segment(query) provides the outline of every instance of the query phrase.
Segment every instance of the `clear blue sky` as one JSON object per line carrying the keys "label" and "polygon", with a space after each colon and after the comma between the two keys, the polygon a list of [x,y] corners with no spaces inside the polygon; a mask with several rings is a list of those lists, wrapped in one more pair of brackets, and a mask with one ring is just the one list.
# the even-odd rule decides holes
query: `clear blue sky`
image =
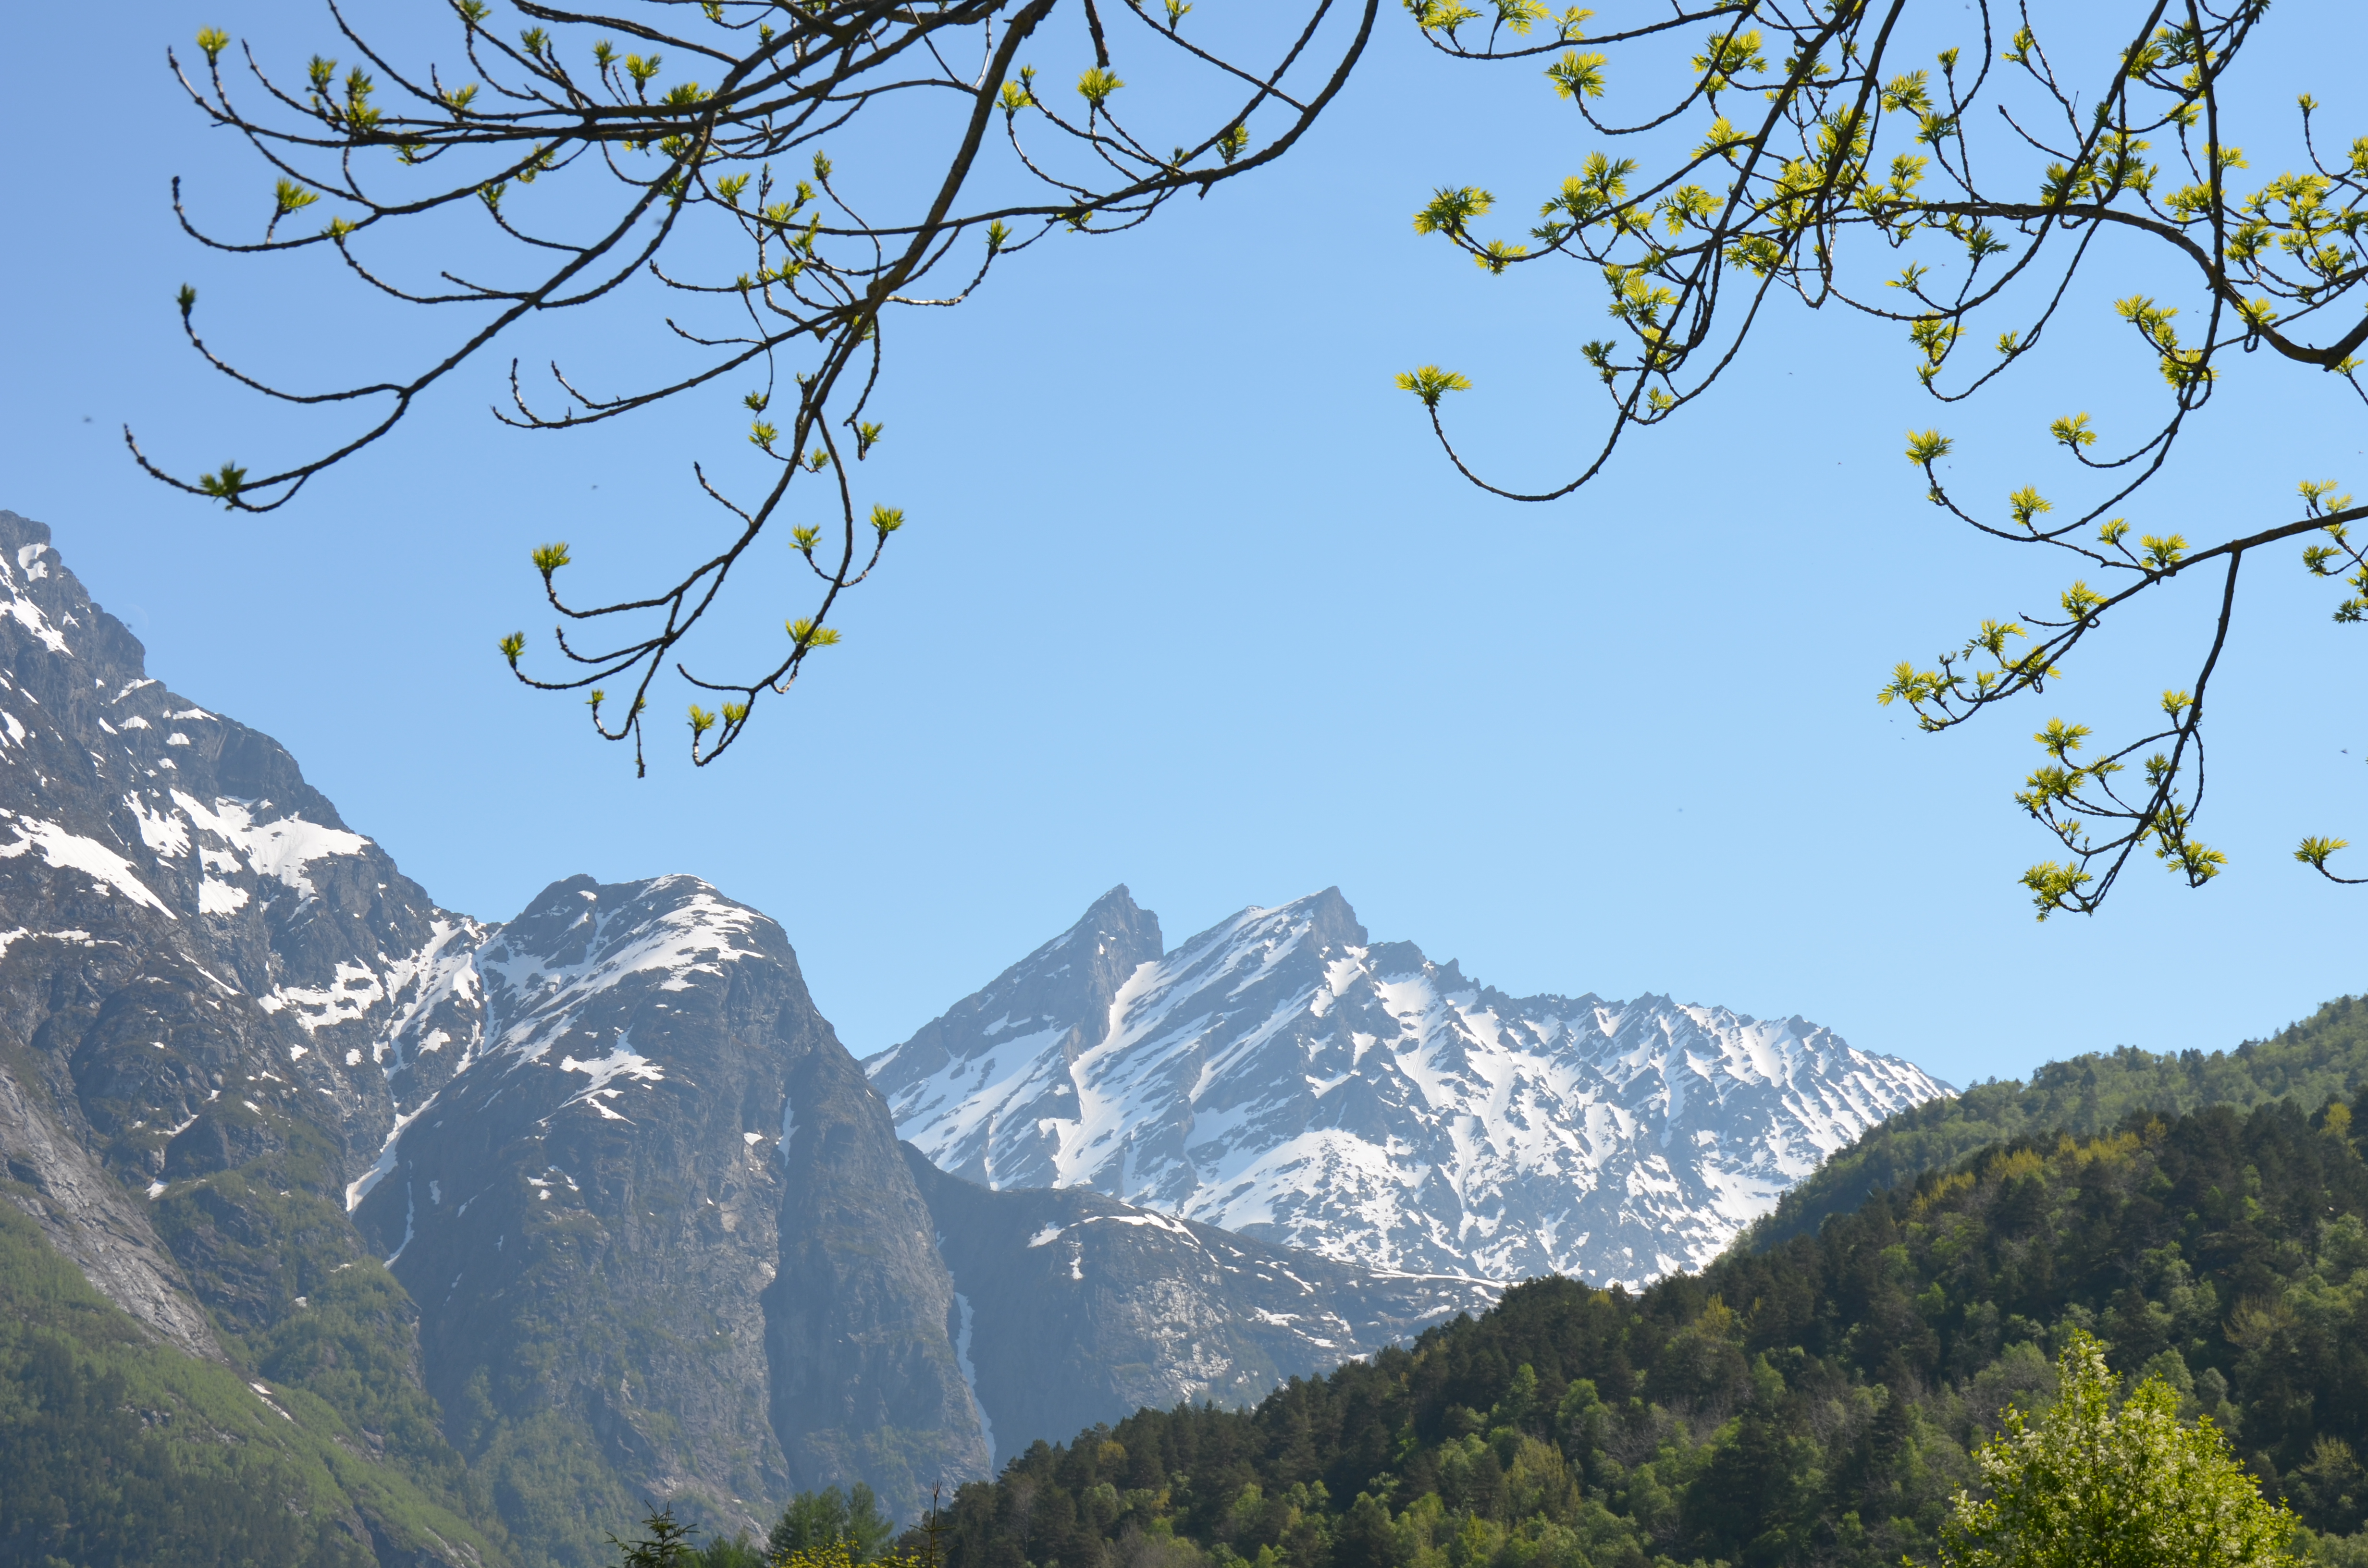
{"label": "clear blue sky", "polygon": [[[1474,378],[1454,411],[1494,471],[1525,481],[1561,475],[1596,418],[1574,346],[1603,330],[1594,281],[1575,269],[1495,280],[1411,233],[1406,217],[1435,184],[1488,183],[1522,212],[1590,145],[1531,67],[1458,67],[1424,55],[1395,7],[1349,96],[1292,160],[1121,240],[1048,244],[965,308],[904,329],[881,405],[892,431],[871,478],[913,518],[833,649],[727,765],[697,774],[662,751],[643,782],[559,700],[512,686],[492,646],[512,626],[542,631],[527,550],[558,537],[616,583],[711,540],[687,458],[734,451],[745,418],[729,401],[587,436],[530,439],[494,426],[495,365],[450,388],[407,432],[268,518],[231,518],[139,477],[115,437],[125,419],[186,466],[292,451],[297,429],[199,369],[176,339],[170,294],[191,279],[214,341],[281,368],[392,365],[415,343],[311,261],[245,268],[201,255],[171,226],[167,177],[259,226],[268,182],[175,98],[161,56],[205,22],[272,41],[292,62],[326,38],[319,6],[237,3],[38,7],[14,18],[0,122],[6,373],[0,377],[0,505],[51,523],[69,564],[147,643],[152,674],[289,744],[314,781],[444,903],[500,920],[556,877],[694,871],[781,920],[824,1008],[859,1054],[892,1044],[1125,881],[1178,938],[1237,909],[1339,884],[1376,937],[1409,939],[1508,992],[1646,993],[1816,1020],[1960,1082],[2113,1043],[2215,1049],[2273,1029],[2362,983],[2363,895],[2321,885],[2286,857],[2305,831],[2368,835],[2361,641],[2286,555],[2261,562],[2219,677],[2207,833],[2235,866],[2200,894],[2145,864],[2099,918],[2035,924],[2015,877],[2045,846],[2009,801],[2050,711],[2120,728],[2191,674],[2209,588],[2182,585],[2035,707],[1935,740],[1871,699],[1892,661],[1954,642],[1975,618],[2051,599],[2063,573],[1943,524],[1899,452],[1919,407],[1900,334],[1790,310],[1720,392],[1572,501],[1524,509],[1475,494],[1449,472],[1392,371],[1439,359]],[[2132,517],[2149,531],[2285,517],[2300,477],[2368,478],[2358,411],[2265,354],[2237,366],[2178,474]],[[2071,495],[2044,425],[2079,407],[2124,430],[2159,391],[2109,313],[2141,272],[2124,265],[2078,286],[2057,352],[1973,414],[1945,415],[1978,494],[2032,479]],[[2365,128],[2357,84],[2312,76],[2315,35],[2349,18],[2332,3],[2279,6],[2246,85],[2258,175],[2285,155],[2292,93],[2316,90],[2339,145]],[[746,604],[752,635],[787,610]]]}

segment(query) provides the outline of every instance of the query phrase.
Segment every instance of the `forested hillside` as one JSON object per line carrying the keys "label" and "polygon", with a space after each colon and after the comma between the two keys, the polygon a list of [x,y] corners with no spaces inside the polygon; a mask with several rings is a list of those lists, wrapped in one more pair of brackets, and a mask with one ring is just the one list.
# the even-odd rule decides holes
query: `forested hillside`
{"label": "forested hillside", "polygon": [[2134,1111],[2184,1113],[2217,1104],[2246,1109],[2283,1098],[2315,1107],[2334,1096],[2349,1100],[2368,1085],[2368,1001],[2344,996],[2267,1040],[2247,1042],[2226,1051],[2156,1054],[2129,1046],[2043,1064],[2027,1084],[2009,1080],[1975,1085],[1953,1098],[1937,1099],[1887,1118],[1783,1196],[1777,1209],[1748,1232],[1744,1245],[1761,1248],[1817,1226],[1830,1217],[1852,1210],[1875,1192],[1953,1164],[1975,1150],[2016,1137],[2057,1131],[2088,1137],[2114,1127]]}
{"label": "forested hillside", "polygon": [[[2368,1197],[2353,1108],[2334,1100],[2307,1116],[2293,1103],[2130,1119],[2099,1138],[2011,1142],[1884,1193],[1822,1229],[1631,1294],[1554,1278],[1515,1288],[1495,1312],[1429,1332],[1415,1345],[1279,1391],[1253,1412],[1147,1411],[1058,1449],[1038,1444],[990,1483],[962,1487],[944,1518],[949,1568],[1174,1568],[1247,1558],[1267,1568],[1638,1568],[1649,1561],[1896,1568],[1904,1554],[1930,1562],[1935,1525],[2003,1406],[2049,1397],[2052,1338],[2074,1324],[2103,1335],[2118,1371],[2161,1373],[2181,1391],[2186,1414],[2211,1415],[2312,1529],[2342,1539],[2360,1529],[2368,1485],[2353,1453],[2368,1436]],[[2335,1539],[2321,1550],[2356,1558],[2358,1543]]]}
{"label": "forested hillside", "polygon": [[[273,1568],[366,1568],[371,1562],[432,1562],[431,1541],[465,1562],[499,1564],[504,1544],[463,1478],[404,1458],[417,1446],[441,1446],[431,1423],[421,1431],[387,1379],[369,1330],[393,1288],[374,1264],[351,1270],[358,1281],[319,1300],[310,1331],[283,1333],[261,1348],[271,1383],[249,1384],[229,1367],[181,1354],[102,1298],[15,1207],[22,1188],[0,1179],[0,1563],[120,1565],[268,1564]],[[328,1369],[309,1386],[285,1381],[299,1362]]]}

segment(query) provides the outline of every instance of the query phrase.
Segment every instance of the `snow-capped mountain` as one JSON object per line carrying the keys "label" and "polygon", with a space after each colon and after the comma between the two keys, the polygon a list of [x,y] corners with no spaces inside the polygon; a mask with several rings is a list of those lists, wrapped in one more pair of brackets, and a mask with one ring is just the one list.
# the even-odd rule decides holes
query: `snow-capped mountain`
{"label": "snow-capped mountain", "polygon": [[1374,1269],[1508,1281],[1552,1271],[1629,1285],[1707,1262],[1823,1159],[1892,1112],[1952,1092],[1905,1060],[1862,1051],[1799,1017],[1771,1022],[1665,998],[1510,997],[1429,960],[1411,943],[1372,943],[1336,888],[1271,909],[1250,908],[1165,953],[1157,923],[1119,887],[1073,926],[865,1068],[893,1107],[899,1132],[947,1171],[992,1187],[1091,1187],[1135,1203]]}
{"label": "snow-capped mountain", "polygon": [[[662,1497],[707,1528],[759,1531],[794,1491],[863,1481],[910,1519],[938,1485],[983,1477],[991,1455],[1121,1418],[1144,1400],[1245,1402],[1495,1297],[1465,1281],[1384,1278],[1085,1193],[992,1192],[936,1172],[898,1143],[886,1105],[814,1006],[781,926],[695,877],[555,882],[504,926],[442,909],[308,781],[285,748],[152,678],[137,639],[86,595],[38,522],[0,512],[0,1199],[163,1345],[232,1368],[273,1420],[305,1421],[331,1449],[470,1483],[533,1562],[598,1568],[604,1539]],[[381,1482],[357,1472],[341,1538],[390,1568],[481,1562]]]}
{"label": "snow-capped mountain", "polygon": [[[557,1417],[602,1435],[614,1471],[659,1495],[699,1497],[732,1528],[757,1528],[800,1486],[863,1480],[905,1511],[939,1478],[984,1475],[988,1455],[946,1324],[952,1287],[931,1240],[932,1224],[877,1099],[812,1003],[781,927],[698,879],[680,875],[620,885],[576,877],[552,885],[471,955],[483,1010],[452,1075],[348,1189],[354,1220],[419,1306],[426,1387],[449,1411],[468,1406],[472,1386],[500,1389],[495,1406],[513,1430]],[[877,1451],[876,1433],[902,1435],[894,1453]],[[542,1369],[520,1387],[516,1367]]]}

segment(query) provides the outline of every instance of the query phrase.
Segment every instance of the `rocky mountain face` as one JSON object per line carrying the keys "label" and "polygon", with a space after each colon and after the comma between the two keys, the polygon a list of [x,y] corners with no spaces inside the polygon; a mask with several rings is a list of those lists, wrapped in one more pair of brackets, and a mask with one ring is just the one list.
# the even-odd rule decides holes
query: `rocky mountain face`
{"label": "rocky mountain face", "polygon": [[1247,1406],[1291,1377],[1381,1349],[1459,1312],[1483,1312],[1500,1292],[1485,1282],[1379,1275],[1125,1203],[1087,1188],[994,1190],[940,1171],[909,1143],[905,1153],[935,1224],[938,1245],[952,1275],[954,1343],[998,1466],[1040,1436],[1072,1435],[1119,1412],[1205,1403]]}
{"label": "rocky mountain face", "polygon": [[[899,1146],[886,1103],[814,1008],[781,928],[689,876],[622,885],[561,881],[501,926],[443,910],[311,787],[284,748],[149,678],[140,644],[67,574],[42,525],[0,513],[0,1195],[160,1343],[233,1369],[269,1415],[344,1454],[354,1550],[382,1562],[589,1564],[653,1497],[725,1529],[766,1521],[791,1491],[863,1480],[908,1519],[935,1485],[985,1475],[991,1456],[1124,1415],[1143,1398],[1243,1401],[1492,1295],[1455,1282],[1390,1281],[1086,1193],[984,1192],[944,1177]],[[1062,996],[1112,984],[1115,959],[1084,978],[1046,975]]]}
{"label": "rocky mountain face", "polygon": [[1079,922],[905,1041],[864,1064],[893,1108],[899,1132],[945,1171],[993,1187],[1090,1187],[1143,1206],[1372,1270],[1508,1281],[1552,1272],[1632,1285],[1707,1262],[1820,1162],[1889,1114],[1951,1092],[1907,1061],[1861,1051],[1799,1017],[1772,1022],[1663,998],[1510,997],[1427,959],[1412,943],[1373,943],[1337,890],[1238,915],[1165,953],[1156,919],[1120,887],[1098,901]]}
{"label": "rocky mountain face", "polygon": [[[277,744],[175,693],[144,674],[141,645],[66,573],[42,526],[0,512],[0,1145],[6,1195],[108,1300],[182,1352],[240,1368],[263,1407],[288,1415],[274,1392],[306,1377],[346,1331],[367,1335],[383,1377],[366,1387],[327,1377],[305,1420],[324,1422],[362,1468],[392,1457],[450,1504],[455,1457],[432,1426],[416,1426],[416,1314],[346,1218],[343,1183],[372,1160],[404,1105],[420,1103],[450,1073],[453,1024],[473,1006],[446,959],[472,928],[437,907],[372,842],[351,831]],[[383,1562],[469,1556],[366,1488],[345,1528]]]}
{"label": "rocky mountain face", "polygon": [[355,1219],[423,1310],[427,1382],[464,1446],[547,1509],[527,1527],[543,1536],[565,1529],[562,1510],[593,1502],[534,1483],[553,1470],[601,1465],[659,1495],[697,1497],[728,1526],[757,1531],[794,1489],[863,1480],[908,1517],[937,1480],[986,1474],[986,1450],[946,1324],[953,1291],[883,1107],[814,1006],[780,927],[689,876],[610,887],[580,877],[554,884],[473,951],[483,1013],[455,1074],[355,1187]]}

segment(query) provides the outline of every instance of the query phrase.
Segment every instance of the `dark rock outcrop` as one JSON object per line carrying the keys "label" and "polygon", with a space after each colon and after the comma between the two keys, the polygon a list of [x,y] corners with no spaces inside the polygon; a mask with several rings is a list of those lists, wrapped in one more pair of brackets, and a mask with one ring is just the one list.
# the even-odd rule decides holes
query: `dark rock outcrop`
{"label": "dark rock outcrop", "polygon": [[[457,1074],[403,1133],[355,1214],[427,1312],[428,1386],[467,1428],[462,1446],[564,1528],[564,1511],[630,1506],[623,1482],[724,1528],[760,1530],[791,1491],[864,1481],[909,1518],[937,1483],[983,1476],[986,1456],[943,1324],[951,1290],[882,1105],[814,1007],[780,926],[688,876],[612,887],[580,877],[552,885],[476,953],[486,1021]],[[530,1479],[587,1447],[599,1460],[575,1497]]]}
{"label": "dark rock outcrop", "polygon": [[1098,1423],[1113,1423],[1138,1408],[1203,1403],[1247,1406],[1292,1377],[1318,1375],[1343,1360],[1370,1353],[1461,1311],[1484,1312],[1497,1297],[1496,1287],[1459,1278],[1376,1276],[1314,1256],[1128,1205],[1087,1188],[992,1190],[940,1171],[908,1143],[904,1153],[928,1202],[956,1293],[950,1325],[1000,1463],[1039,1438],[1061,1442]]}

